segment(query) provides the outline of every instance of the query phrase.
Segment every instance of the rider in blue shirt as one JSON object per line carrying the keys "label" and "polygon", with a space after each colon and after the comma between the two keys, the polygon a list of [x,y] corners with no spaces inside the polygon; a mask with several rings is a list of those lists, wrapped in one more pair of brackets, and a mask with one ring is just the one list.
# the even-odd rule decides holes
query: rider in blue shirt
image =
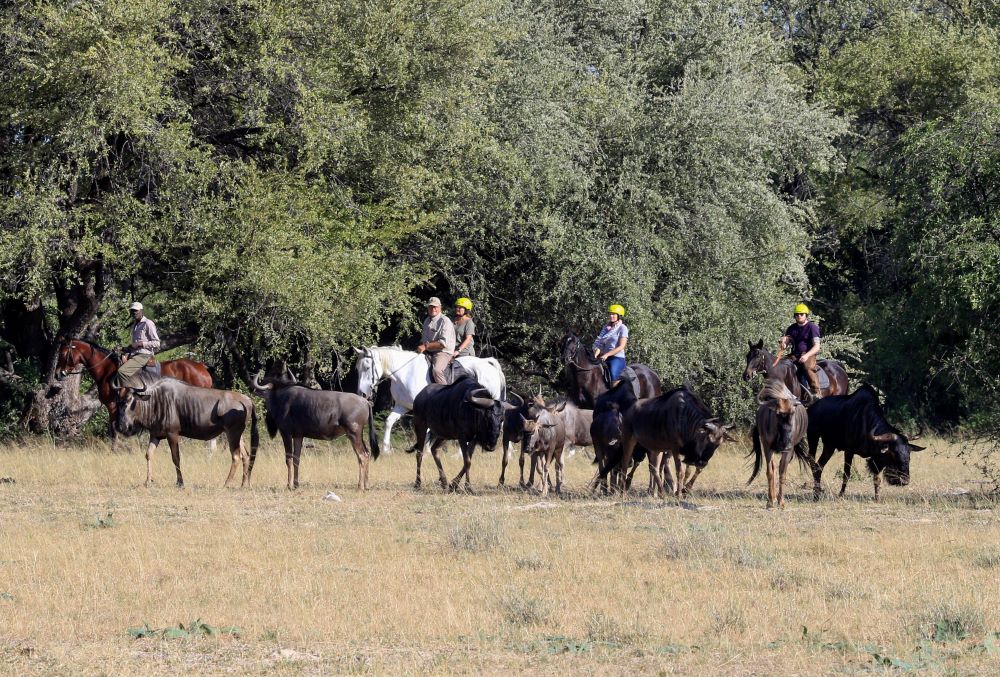
{"label": "rider in blue shirt", "polygon": [[629,330],[622,320],[625,313],[624,307],[618,304],[612,304],[609,308],[608,322],[602,329],[593,345],[594,356],[606,362],[608,366],[612,383],[618,380],[626,365],[625,352],[629,335]]}

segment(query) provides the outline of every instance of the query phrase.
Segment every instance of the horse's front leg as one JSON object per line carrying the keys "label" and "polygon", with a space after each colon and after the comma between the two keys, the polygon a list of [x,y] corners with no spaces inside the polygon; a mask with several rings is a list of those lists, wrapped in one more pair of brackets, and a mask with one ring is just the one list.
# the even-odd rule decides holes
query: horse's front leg
{"label": "horse's front leg", "polygon": [[391,443],[391,434],[394,424],[408,411],[403,407],[397,405],[392,408],[385,421],[384,438],[382,448],[384,454],[392,454]]}

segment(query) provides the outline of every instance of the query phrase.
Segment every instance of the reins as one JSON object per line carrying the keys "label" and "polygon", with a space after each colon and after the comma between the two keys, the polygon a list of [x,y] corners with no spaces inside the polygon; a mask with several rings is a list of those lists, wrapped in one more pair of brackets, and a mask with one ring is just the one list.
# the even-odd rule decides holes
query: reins
{"label": "reins", "polygon": [[[83,373],[85,371],[89,371],[93,376],[93,371],[105,361],[111,358],[114,353],[109,350],[104,356],[104,357],[91,366],[86,363],[85,361],[81,362],[80,369],[77,371],[66,372],[66,375],[75,375]],[[97,347],[92,343],[84,341],[91,349],[91,354],[97,350]],[[71,350],[73,349],[72,344],[70,346]]]}

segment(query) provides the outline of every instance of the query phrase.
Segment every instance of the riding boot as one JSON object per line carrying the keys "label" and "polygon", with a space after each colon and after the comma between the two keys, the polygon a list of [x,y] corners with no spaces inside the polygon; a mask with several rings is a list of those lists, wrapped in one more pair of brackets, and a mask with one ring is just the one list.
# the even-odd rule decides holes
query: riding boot
{"label": "riding boot", "polygon": [[807,377],[814,395],[814,400],[822,399],[823,396],[817,372],[818,368],[815,357],[811,357],[805,364],[804,367]]}

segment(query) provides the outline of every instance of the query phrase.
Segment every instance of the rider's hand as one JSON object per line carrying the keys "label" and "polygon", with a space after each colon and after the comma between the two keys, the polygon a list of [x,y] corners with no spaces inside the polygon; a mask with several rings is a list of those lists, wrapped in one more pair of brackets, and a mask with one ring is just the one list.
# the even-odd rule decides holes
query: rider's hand
{"label": "rider's hand", "polygon": [[799,358],[799,362],[803,364],[805,364],[808,360],[808,358],[804,356],[800,356]]}
{"label": "rider's hand", "polygon": [[606,362],[608,358],[608,355],[606,354],[602,355],[600,355],[599,358],[602,361]]}
{"label": "rider's hand", "polygon": [[417,346],[416,351],[419,353],[423,353],[426,349],[426,345],[422,343]]}

